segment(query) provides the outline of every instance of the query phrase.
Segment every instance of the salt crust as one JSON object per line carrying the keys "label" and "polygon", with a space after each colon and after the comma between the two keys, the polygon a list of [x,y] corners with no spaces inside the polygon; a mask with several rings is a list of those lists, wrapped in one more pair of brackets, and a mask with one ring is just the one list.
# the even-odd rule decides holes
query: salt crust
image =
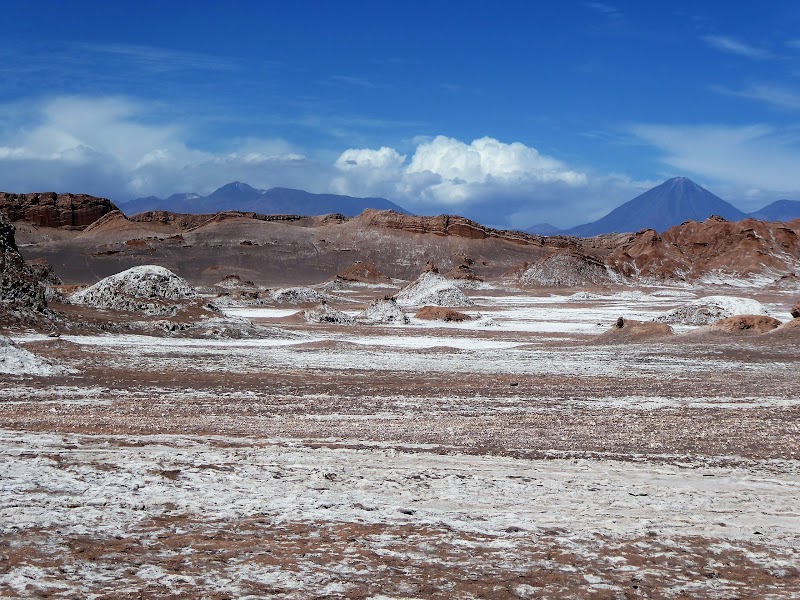
{"label": "salt crust", "polygon": [[4,336],[0,336],[0,373],[15,375],[50,376],[71,372],[71,370],[41,358],[25,349],[19,347],[10,339]]}
{"label": "salt crust", "polygon": [[707,296],[689,302],[654,318],[658,322],[691,325],[708,325],[729,317],[737,315],[768,315],[765,307],[759,302],[753,299],[730,296]]}

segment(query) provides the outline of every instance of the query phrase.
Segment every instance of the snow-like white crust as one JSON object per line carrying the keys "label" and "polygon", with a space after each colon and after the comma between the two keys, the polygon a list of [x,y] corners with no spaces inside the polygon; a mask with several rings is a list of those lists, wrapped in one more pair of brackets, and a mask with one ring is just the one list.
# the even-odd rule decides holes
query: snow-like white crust
{"label": "snow-like white crust", "polygon": [[431,272],[425,272],[421,276],[398,293],[396,297],[397,303],[402,306],[419,306],[428,305],[452,307],[465,306],[472,306],[473,302],[461,290],[439,274]]}

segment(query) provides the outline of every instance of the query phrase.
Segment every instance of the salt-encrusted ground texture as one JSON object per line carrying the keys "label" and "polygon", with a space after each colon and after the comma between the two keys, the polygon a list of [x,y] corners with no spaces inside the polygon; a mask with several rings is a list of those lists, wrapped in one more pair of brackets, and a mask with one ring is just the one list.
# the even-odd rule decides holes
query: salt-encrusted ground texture
{"label": "salt-encrusted ground texture", "polygon": [[[364,598],[794,598],[800,596],[800,386],[796,372],[800,327],[777,340],[772,334],[707,336],[694,324],[676,323],[669,338],[597,342],[619,317],[646,322],[705,296],[734,296],[723,288],[566,289],[553,293],[490,285],[467,291],[472,320],[450,324],[413,318],[413,310],[382,300],[367,322],[305,322],[293,306],[225,309],[274,333],[238,339],[63,333],[59,339],[21,331],[13,336],[17,346],[44,364],[76,372],[18,370],[0,379],[0,592],[9,597]],[[717,301],[723,307],[753,306],[786,323],[795,295],[751,293],[749,298]],[[356,317],[375,299],[369,287],[354,286],[336,313]]]}

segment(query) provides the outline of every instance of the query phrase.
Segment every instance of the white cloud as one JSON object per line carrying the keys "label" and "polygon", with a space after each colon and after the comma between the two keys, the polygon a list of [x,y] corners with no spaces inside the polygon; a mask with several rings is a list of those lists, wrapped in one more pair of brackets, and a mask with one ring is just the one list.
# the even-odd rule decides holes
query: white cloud
{"label": "white cloud", "polygon": [[737,55],[756,60],[762,60],[774,58],[773,54],[765,49],[759,48],[727,36],[715,35],[706,35],[701,38],[711,47],[724,52]]}
{"label": "white cloud", "polygon": [[719,86],[712,86],[712,90],[725,95],[744,98],[763,102],[775,108],[787,110],[800,110],[800,94],[793,90],[788,89],[784,87],[766,84],[755,84],[741,90],[735,90]]}
{"label": "white cloud", "polygon": [[227,152],[210,152],[189,147],[184,141],[189,133],[180,127],[149,122],[151,106],[124,98],[59,97],[42,103],[12,127],[7,126],[0,141],[0,179],[7,191],[77,191],[110,197],[118,201],[138,196],[155,195],[166,196],[179,191],[206,193],[225,183],[237,179],[262,187],[281,185],[323,190],[333,170],[309,160],[284,140],[251,138],[231,140]]}
{"label": "white cloud", "polygon": [[570,169],[560,161],[540,154],[537,150],[518,142],[508,144],[489,137],[480,138],[468,144],[453,138],[438,136],[432,139],[421,138],[410,161],[394,149],[384,147],[379,150],[349,149],[342,153],[335,165],[342,174],[334,183],[340,193],[386,195],[414,209],[427,210],[445,209],[452,210],[493,199],[507,199],[513,197],[534,196],[540,187],[550,185],[580,188],[587,184],[587,176],[583,173]]}

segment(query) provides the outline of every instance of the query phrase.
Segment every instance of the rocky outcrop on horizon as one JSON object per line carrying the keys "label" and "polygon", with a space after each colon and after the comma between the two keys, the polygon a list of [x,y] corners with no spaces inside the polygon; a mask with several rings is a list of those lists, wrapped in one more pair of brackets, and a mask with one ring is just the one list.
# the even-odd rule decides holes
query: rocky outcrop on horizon
{"label": "rocky outcrop on horizon", "polygon": [[769,274],[774,278],[800,270],[800,220],[789,223],[771,223],[747,219],[737,222],[729,222],[719,217],[713,216],[702,222],[691,221],[669,229],[661,234],[653,230],[643,230],[631,235],[607,236],[586,241],[588,246],[597,251],[612,268],[629,277],[648,277],[657,279],[694,280],[711,277],[747,278],[753,276]]}
{"label": "rocky outcrop on horizon", "polygon": [[0,192],[0,213],[4,214],[10,222],[23,221],[42,227],[72,227],[83,228],[90,225],[108,213],[118,209],[110,200],[85,194],[58,194],[54,192],[20,194]]}

